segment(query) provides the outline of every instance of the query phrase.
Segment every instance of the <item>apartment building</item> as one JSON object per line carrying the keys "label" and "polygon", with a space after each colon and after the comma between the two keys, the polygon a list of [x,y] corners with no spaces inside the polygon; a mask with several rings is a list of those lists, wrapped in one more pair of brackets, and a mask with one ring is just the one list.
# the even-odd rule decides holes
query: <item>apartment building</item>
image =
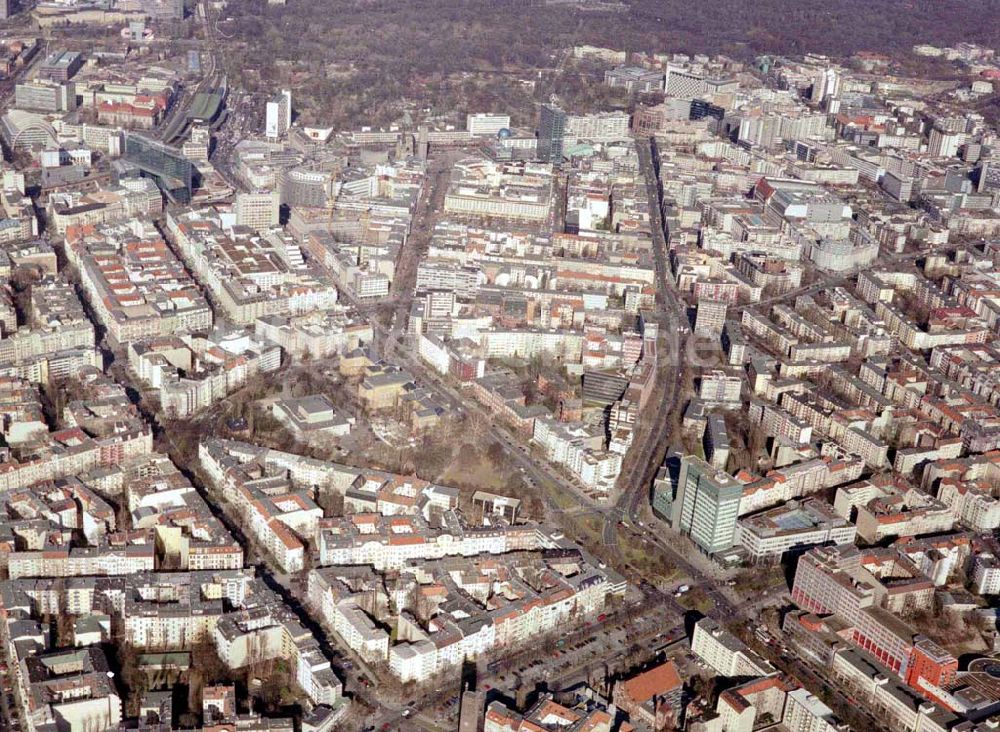
{"label": "apartment building", "polygon": [[161,408],[166,414],[176,418],[188,416],[222,399],[245,384],[256,374],[276,371],[281,365],[281,348],[259,344],[248,332],[235,331],[227,334],[213,333],[208,337],[192,336],[155,338],[130,343],[128,349],[129,366],[138,377],[158,392]]}
{"label": "apartment building", "polygon": [[[325,568],[309,572],[308,591],[310,599],[318,609],[321,617],[345,644],[370,663],[388,662],[390,647],[390,635],[376,624],[361,606],[372,607],[364,596],[358,597],[344,581],[348,581],[357,588],[360,572],[348,572],[335,568]],[[371,594],[378,594],[375,588],[378,578],[374,571],[368,570],[360,580],[365,582],[365,587],[372,586]]]}
{"label": "apartment building", "polygon": [[704,298],[698,298],[694,331],[698,335],[711,338],[716,338],[720,336],[726,320],[727,308],[727,302]]}
{"label": "apartment building", "polygon": [[975,551],[969,563],[968,576],[972,581],[975,593],[979,595],[996,595],[1000,593],[1000,548],[992,537],[985,537],[976,541]]}
{"label": "apartment building", "polygon": [[68,260],[78,269],[88,302],[102,325],[117,343],[124,344],[145,338],[210,331],[213,322],[212,311],[194,281],[149,220],[133,220],[117,224],[70,226],[66,233],[66,252]]}
{"label": "apartment building", "polygon": [[471,395],[499,418],[503,420],[524,438],[529,439],[534,435],[535,423],[537,419],[549,415],[549,410],[543,405],[535,405],[527,406],[525,397],[514,376],[508,372],[498,371],[487,373],[470,383]]}
{"label": "apartment building", "polygon": [[792,690],[787,694],[782,723],[790,732],[840,732],[844,728],[836,719],[831,709],[813,694],[804,688]]}
{"label": "apartment building", "polygon": [[[569,708],[555,702],[547,693],[521,715],[504,705],[501,701],[494,701],[490,703],[482,720],[477,719],[470,722],[468,729],[472,732],[476,729],[480,729],[484,732],[531,732],[556,724],[562,726],[567,725],[591,732],[612,732],[614,719],[604,708],[586,710],[579,708]],[[460,726],[460,732],[466,732],[466,726]],[[483,726],[473,728],[481,721]],[[463,720],[465,719],[463,702]]]}
{"label": "apartment building", "polygon": [[223,598],[242,601],[248,593],[250,578],[241,570],[226,572],[206,573],[147,573],[130,575],[126,580],[123,608],[123,631],[126,642],[138,648],[186,650],[200,643],[211,641],[214,628],[225,613]]}
{"label": "apartment building", "polygon": [[724,405],[735,405],[740,403],[743,380],[739,377],[720,370],[714,370],[702,374],[699,381],[699,398],[706,403]]}
{"label": "apartment building", "polygon": [[951,509],[941,502],[911,486],[896,481],[890,476],[867,480],[839,488],[834,503],[835,510],[842,517],[854,520],[858,528],[858,535],[871,545],[891,536],[917,536],[950,530],[956,519]]}
{"label": "apartment building", "polygon": [[313,311],[333,308],[337,301],[337,290],[332,281],[303,263],[302,252],[291,238],[280,232],[271,232],[261,235],[246,229],[223,230],[218,220],[200,211],[184,211],[167,213],[166,228],[171,240],[198,281],[208,289],[213,305],[237,325],[251,325],[259,318],[271,315],[302,315]]}
{"label": "apartment building", "polygon": [[[218,485],[245,522],[246,530],[275,560],[285,572],[294,572],[305,568],[305,544],[301,537],[312,539],[316,534],[323,511],[312,499],[308,492],[297,486],[279,471],[271,470],[260,474],[253,472],[253,465],[243,466],[236,464],[225,471]],[[203,443],[199,449],[199,456],[204,463],[221,467],[220,454]]]}
{"label": "apartment building", "polygon": [[[389,650],[389,670],[402,681],[426,679],[469,658],[475,658],[494,649],[508,647],[520,647],[542,634],[554,631],[577,613],[586,616],[602,611],[607,593],[618,594],[625,590],[621,578],[590,563],[568,542],[556,542],[568,555],[583,560],[580,576],[567,577],[548,559],[527,551],[507,555],[503,560],[511,571],[511,576],[489,591],[492,599],[488,610],[470,600],[458,590],[480,592],[486,563],[493,564],[497,558],[483,558],[475,551],[467,557],[452,557],[424,562],[403,573],[409,576],[414,570],[431,577],[442,587],[445,606],[462,609],[458,615],[438,611],[427,626],[407,620],[404,625],[405,631]],[[533,588],[524,581],[525,572],[541,571],[552,586]],[[397,595],[401,608],[410,608],[410,603],[401,595]]]}
{"label": "apartment building", "polygon": [[358,349],[371,343],[373,336],[372,326],[366,320],[347,311],[320,311],[301,316],[286,316],[274,315],[258,318],[254,324],[254,333],[257,338],[275,345],[294,358],[310,357],[316,359],[326,358]]}
{"label": "apartment building", "polygon": [[549,461],[564,467],[588,488],[607,492],[613,488],[621,468],[621,454],[605,451],[603,430],[596,431],[583,423],[561,422],[549,416],[542,416],[535,419],[531,440],[543,448]]}
{"label": "apartment building", "polygon": [[71,226],[84,227],[116,222],[139,217],[154,217],[160,214],[163,208],[163,197],[153,180],[138,178],[129,180],[126,186],[114,186],[87,192],[55,192],[49,195],[48,206],[49,220],[56,236],[64,236]]}
{"label": "apartment building", "polygon": [[[518,647],[574,618],[601,612],[609,595],[620,595],[626,588],[623,578],[600,566],[565,538],[537,525],[512,525],[503,517],[484,513],[483,524],[470,527],[457,513],[458,491],[401,476],[356,469],[238,443],[209,440],[198,448],[203,469],[234,503],[241,500],[235,493],[243,492],[258,511],[273,506],[276,518],[301,535],[317,536],[318,555],[309,580],[309,593],[325,620],[350,647],[370,660],[386,662],[391,672],[402,681],[422,681],[443,670],[497,648]],[[348,517],[319,520],[314,510],[306,506],[303,486],[319,491],[334,490],[343,494]],[[213,632],[233,664],[242,663],[248,647],[242,638],[252,627],[224,629],[221,619]],[[413,605],[422,593],[412,591],[427,579],[443,593],[433,601],[445,603],[428,622],[416,619],[427,611]],[[392,639],[379,627],[390,607],[397,608],[398,636]],[[510,570],[505,580],[492,576],[498,561]],[[469,598],[484,591],[492,598],[485,606]],[[386,571],[399,578],[390,585],[383,580]],[[444,519],[432,529],[431,515]],[[236,614],[233,619],[243,623],[246,615]]]}
{"label": "apartment building", "polygon": [[691,643],[691,650],[718,674],[726,677],[767,676],[777,673],[770,663],[751,650],[736,637],[720,626],[718,622],[710,618],[703,618],[695,623]]}
{"label": "apartment building", "polygon": [[484,159],[470,158],[458,162],[454,169],[452,182],[445,197],[444,210],[451,214],[478,217],[488,217],[528,222],[543,222],[550,215],[552,179],[551,168],[543,164],[519,162],[500,165]]}
{"label": "apartment building", "polygon": [[60,724],[71,730],[82,730],[94,725],[104,728],[115,728],[123,718],[123,705],[111,677],[109,662],[100,648],[92,648],[61,650],[29,656],[23,659],[22,686],[19,697],[24,701],[22,705],[32,729]]}
{"label": "apartment building", "polygon": [[832,678],[847,687],[852,695],[856,694],[864,702],[871,713],[887,720],[892,728],[908,732],[930,731],[939,732],[952,728],[958,720],[956,716],[895,680],[892,672],[869,655],[859,650],[847,649],[835,654],[831,668]]}
{"label": "apartment building", "polygon": [[174,464],[164,455],[151,454],[142,460],[130,460],[123,466],[104,472],[103,480],[126,492],[133,529],[153,532],[159,566],[169,566],[194,572],[235,570],[243,567],[244,549],[215,515],[201,495]]}
{"label": "apartment building", "polygon": [[683,703],[684,685],[677,668],[672,661],[667,661],[639,674],[618,682],[613,689],[612,701],[635,722],[653,729],[663,729],[668,723],[679,724],[683,719]]}
{"label": "apartment building", "polygon": [[[92,470],[113,466],[123,460],[135,458],[149,453],[152,448],[152,433],[148,426],[138,417],[126,396],[119,389],[117,396],[111,396],[102,405],[101,400],[74,402],[70,407],[69,417],[91,408],[104,410],[105,414],[74,422],[74,426],[48,433],[43,439],[35,442],[30,457],[8,459],[0,473],[0,491],[12,491],[26,488],[34,484],[87,473]],[[73,372],[85,383],[94,366],[79,367]],[[78,425],[84,425],[99,437],[92,437]]]}
{"label": "apartment building", "polygon": [[776,675],[763,678],[753,679],[721,693],[717,702],[716,711],[722,729],[726,732],[750,732],[758,726],[758,720],[771,719],[781,719],[784,713],[788,693],[795,689],[791,683]]}
{"label": "apartment building", "polygon": [[605,113],[575,116],[570,114],[566,119],[565,133],[566,137],[600,143],[604,143],[627,140],[630,136],[630,115],[626,112],[609,112]]}
{"label": "apartment building", "polygon": [[233,670],[276,659],[283,659],[291,666],[293,678],[313,704],[334,705],[341,699],[342,686],[332,670],[330,660],[324,655],[311,631],[303,627],[273,592],[261,586],[245,607],[237,612],[226,614],[218,620],[212,632],[212,639],[221,661]]}
{"label": "apartment building", "polygon": [[930,463],[922,474],[921,488],[935,492],[938,500],[950,508],[957,521],[977,532],[989,531],[1000,527],[1000,500],[993,487],[993,483],[1000,474],[1000,451],[961,459],[941,460]]}

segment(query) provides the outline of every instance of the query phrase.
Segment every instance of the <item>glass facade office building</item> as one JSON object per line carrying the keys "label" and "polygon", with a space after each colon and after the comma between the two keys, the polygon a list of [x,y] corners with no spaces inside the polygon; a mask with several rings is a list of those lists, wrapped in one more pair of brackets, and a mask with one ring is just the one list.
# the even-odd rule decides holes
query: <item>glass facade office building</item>
{"label": "glass facade office building", "polygon": [[547,104],[542,106],[540,114],[538,133],[537,148],[538,157],[540,161],[560,165],[563,158],[564,139],[566,123],[566,113],[555,105]]}
{"label": "glass facade office building", "polygon": [[685,456],[682,460],[676,495],[670,505],[673,528],[683,534],[688,535],[703,552],[709,555],[732,548],[735,542],[736,529],[743,486],[730,476],[697,457]]}
{"label": "glass facade office building", "polygon": [[193,163],[185,157],[177,150],[157,141],[135,134],[126,134],[124,159],[138,167],[144,175],[152,177],[167,196],[181,203],[189,203],[194,189],[195,179],[195,169]]}

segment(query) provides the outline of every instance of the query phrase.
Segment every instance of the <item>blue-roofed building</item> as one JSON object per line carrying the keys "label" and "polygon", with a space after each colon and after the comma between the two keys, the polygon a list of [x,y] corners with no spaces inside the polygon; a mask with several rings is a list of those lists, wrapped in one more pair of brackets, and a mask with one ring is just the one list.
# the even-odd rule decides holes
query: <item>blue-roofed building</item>
{"label": "blue-roofed building", "polygon": [[830,543],[835,544],[850,544],[854,542],[856,531],[854,524],[837,514],[831,505],[811,497],[801,501],[793,500],[781,506],[739,519],[737,531],[738,543],[746,550],[749,560],[758,563],[778,562],[787,553],[801,551],[813,546]]}

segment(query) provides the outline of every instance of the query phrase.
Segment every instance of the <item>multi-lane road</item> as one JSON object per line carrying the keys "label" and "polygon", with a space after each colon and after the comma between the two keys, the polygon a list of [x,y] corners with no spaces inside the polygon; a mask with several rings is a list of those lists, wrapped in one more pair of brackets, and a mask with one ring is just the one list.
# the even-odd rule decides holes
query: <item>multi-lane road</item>
{"label": "multi-lane road", "polygon": [[[644,315],[659,326],[657,383],[626,468],[611,503],[601,503],[586,496],[578,487],[543,461],[476,402],[469,399],[418,359],[413,348],[400,347],[405,338],[404,327],[413,298],[417,265],[433,234],[434,212],[440,209],[451,165],[445,160],[431,161],[427,181],[415,211],[413,228],[400,256],[389,302],[393,319],[388,323],[372,320],[380,352],[408,368],[421,379],[452,409],[482,416],[487,435],[502,446],[509,464],[522,473],[528,482],[537,487],[552,519],[564,513],[597,516],[603,521],[599,539],[610,550],[619,566],[626,563],[618,542],[656,552],[675,567],[688,584],[698,586],[712,605],[707,613],[725,624],[740,619],[753,619],[763,605],[773,602],[773,598],[760,598],[753,603],[737,604],[685,550],[689,545],[669,541],[642,523],[651,483],[666,453],[672,419],[682,404],[689,332],[685,303],[670,278],[655,151],[650,140],[636,140],[648,194],[658,294],[655,311]],[[648,585],[642,589],[647,601],[679,620],[687,611],[672,594]],[[560,670],[560,678],[569,678],[603,662],[606,653],[590,654],[579,664]],[[432,694],[415,704],[413,721],[431,722],[421,711],[439,704],[442,696]],[[372,720],[378,726],[399,718],[399,705],[388,706]],[[360,310],[371,310],[371,303],[353,301]],[[495,673],[487,672],[483,680],[498,680]],[[664,628],[673,628],[676,623],[664,624]]]}
{"label": "multi-lane road", "polygon": [[442,210],[456,151],[450,151],[432,159],[428,164],[425,185],[416,205],[408,237],[397,259],[390,291],[390,301],[392,305],[392,322],[382,344],[382,356],[388,359],[393,358],[400,342],[413,300],[418,266],[429,246],[433,233],[435,212]]}
{"label": "multi-lane road", "polygon": [[631,469],[624,471],[619,481],[619,495],[606,522],[605,541],[613,546],[616,522],[628,517],[634,521],[665,454],[671,415],[680,405],[688,329],[685,305],[668,273],[666,233],[661,211],[661,188],[655,162],[655,149],[651,140],[638,138],[636,144],[647,190],[657,288],[656,312],[643,314],[656,322],[660,330],[657,357],[657,373],[654,402],[641,417],[647,428],[639,448],[633,447],[630,455]]}
{"label": "multi-lane road", "polygon": [[[685,372],[684,360],[688,334],[686,306],[668,275],[666,240],[660,206],[660,187],[650,140],[639,139],[637,146],[647,185],[658,290],[656,312],[645,314],[659,326],[657,385],[637,440],[629,456],[629,463],[619,482],[618,494],[611,504],[596,501],[584,494],[578,486],[547,463],[535,457],[526,445],[476,402],[470,400],[417,358],[412,349],[399,347],[412,300],[417,264],[432,235],[434,212],[440,210],[450,170],[450,160],[437,160],[430,163],[427,184],[417,205],[411,234],[400,254],[391,294],[394,315],[391,325],[372,322],[382,354],[391,357],[421,377],[451,409],[479,415],[487,426],[487,435],[503,447],[509,464],[519,471],[528,483],[536,487],[551,516],[556,517],[565,511],[566,506],[575,506],[583,513],[597,515],[602,521],[601,540],[619,560],[625,562],[617,545],[622,520],[637,523],[654,476],[666,452],[671,414],[681,406],[682,386],[679,376]],[[669,558],[693,580],[705,580],[704,576],[673,550]],[[352,301],[360,309],[370,309],[370,303]]]}
{"label": "multi-lane road", "polygon": [[[584,504],[595,510],[601,510],[599,506],[581,493],[572,482],[545,462],[533,457],[528,447],[480,405],[446,382],[416,356],[413,348],[400,347],[405,338],[404,329],[412,302],[419,259],[426,250],[433,232],[434,213],[441,210],[454,156],[447,152],[429,164],[427,181],[417,203],[410,234],[398,257],[395,276],[388,302],[392,305],[393,319],[388,327],[373,316],[372,324],[379,352],[406,367],[423,381],[453,412],[476,414],[486,426],[486,437],[500,444],[506,454],[508,463],[522,474],[526,481],[539,489],[541,498],[551,513],[560,513],[564,505]],[[341,288],[341,297],[360,311],[371,311],[373,304],[354,298],[346,288]]]}

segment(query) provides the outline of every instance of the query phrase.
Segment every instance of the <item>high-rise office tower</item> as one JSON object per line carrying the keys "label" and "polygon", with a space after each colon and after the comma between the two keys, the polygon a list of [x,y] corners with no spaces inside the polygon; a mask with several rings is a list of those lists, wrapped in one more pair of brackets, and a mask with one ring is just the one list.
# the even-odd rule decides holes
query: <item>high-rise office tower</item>
{"label": "high-rise office tower", "polygon": [[738,481],[699,458],[685,455],[681,462],[675,497],[671,504],[671,523],[674,529],[690,537],[701,550],[708,554],[726,550],[733,546],[743,487]]}
{"label": "high-rise office tower", "polygon": [[547,104],[542,106],[540,115],[538,131],[537,152],[539,160],[557,165],[561,164],[563,156],[563,145],[566,122],[566,115],[564,111],[552,104]]}
{"label": "high-rise office tower", "polygon": [[277,140],[287,133],[291,123],[291,91],[286,89],[278,93],[266,104],[265,127],[265,135],[268,139]]}

